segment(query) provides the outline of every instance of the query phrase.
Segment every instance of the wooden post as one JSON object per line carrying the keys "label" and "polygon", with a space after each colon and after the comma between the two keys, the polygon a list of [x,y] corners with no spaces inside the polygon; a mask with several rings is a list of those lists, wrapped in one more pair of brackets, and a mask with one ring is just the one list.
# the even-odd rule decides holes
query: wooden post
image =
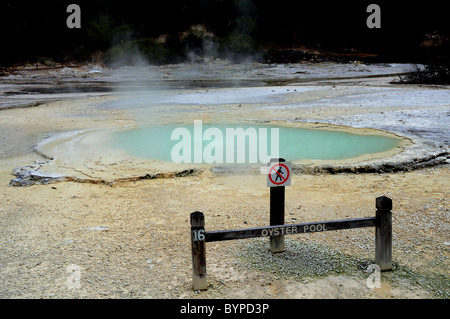
{"label": "wooden post", "polygon": [[191,223],[191,236],[192,250],[193,290],[207,290],[206,262],[205,238],[204,221],[204,214],[201,212],[196,211],[196,212],[191,213],[190,217]]}
{"label": "wooden post", "polygon": [[[285,221],[285,186],[278,186],[274,187],[270,187],[270,226],[284,225]],[[284,235],[280,235],[276,236],[270,236],[270,251],[274,253],[279,252],[285,251],[284,239]],[[285,159],[281,158],[276,159],[271,159],[271,162],[285,162]]]}
{"label": "wooden post", "polygon": [[376,198],[376,209],[377,224],[376,228],[375,249],[375,263],[379,266],[381,271],[392,270],[392,211],[391,213],[392,205],[392,200],[387,197],[384,196]]}

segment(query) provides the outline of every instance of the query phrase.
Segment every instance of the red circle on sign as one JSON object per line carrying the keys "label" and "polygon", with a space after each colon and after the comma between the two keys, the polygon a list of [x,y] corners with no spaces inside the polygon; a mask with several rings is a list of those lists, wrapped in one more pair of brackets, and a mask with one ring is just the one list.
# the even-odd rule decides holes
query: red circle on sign
{"label": "red circle on sign", "polygon": [[[287,166],[281,163],[278,163],[271,167],[271,168],[269,171],[269,178],[272,183],[276,185],[280,185],[284,183],[288,180],[290,174],[289,170]],[[276,166],[281,166],[285,168],[287,172],[287,174],[286,178],[285,178],[276,171],[276,174],[280,176],[282,180],[281,182],[276,182],[271,178],[271,174],[272,170],[274,170]]]}

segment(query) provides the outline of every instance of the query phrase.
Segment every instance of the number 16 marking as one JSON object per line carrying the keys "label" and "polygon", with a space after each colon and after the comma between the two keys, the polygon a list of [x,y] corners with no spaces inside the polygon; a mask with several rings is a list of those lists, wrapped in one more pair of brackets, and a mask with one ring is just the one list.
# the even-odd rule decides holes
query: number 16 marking
{"label": "number 16 marking", "polygon": [[201,241],[205,240],[205,237],[204,230],[200,229],[202,230],[193,230],[194,240],[195,241]]}

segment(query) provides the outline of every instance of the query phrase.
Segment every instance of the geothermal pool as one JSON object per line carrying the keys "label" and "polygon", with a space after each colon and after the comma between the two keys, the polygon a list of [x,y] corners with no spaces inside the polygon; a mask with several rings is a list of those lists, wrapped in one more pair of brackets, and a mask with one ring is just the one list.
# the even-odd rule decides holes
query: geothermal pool
{"label": "geothermal pool", "polygon": [[109,140],[109,147],[123,151],[133,157],[178,163],[267,163],[269,158],[280,157],[290,161],[309,160],[345,160],[368,154],[378,153],[391,150],[400,145],[402,139],[381,134],[359,134],[323,128],[308,128],[262,124],[241,124],[203,123],[197,120],[197,123],[186,125],[177,124],[147,126],[113,132]]}

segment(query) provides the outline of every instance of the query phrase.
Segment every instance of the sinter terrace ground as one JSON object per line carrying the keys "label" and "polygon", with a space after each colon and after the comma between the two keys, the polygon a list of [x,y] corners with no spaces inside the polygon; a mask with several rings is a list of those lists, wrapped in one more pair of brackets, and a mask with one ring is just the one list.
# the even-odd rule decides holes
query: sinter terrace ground
{"label": "sinter terrace ground", "polygon": [[[14,168],[46,160],[33,151],[33,145],[54,134],[85,129],[114,128],[138,123],[130,109],[104,107],[118,97],[114,92],[70,93],[47,97],[37,93],[33,100],[43,98],[45,103],[37,107],[11,108],[0,111],[1,147],[0,164],[0,298],[449,298],[449,208],[450,170],[446,163],[420,169],[379,174],[305,174],[292,176],[292,185],[286,188],[286,223],[291,223],[375,216],[375,197],[385,195],[393,199],[393,251],[394,271],[381,274],[381,287],[373,290],[367,286],[367,267],[374,259],[374,229],[370,228],[289,236],[286,240],[287,252],[275,255],[267,251],[267,238],[207,244],[209,290],[201,292],[192,291],[189,213],[198,210],[205,212],[207,230],[255,227],[269,225],[269,192],[264,175],[216,174],[206,170],[190,176],[117,183],[89,183],[63,182],[25,187],[8,186]],[[442,86],[398,86],[389,84],[393,77],[330,79],[330,71],[370,66],[351,65],[305,65],[265,68],[258,66],[258,72],[267,74],[296,74],[296,84],[290,79],[281,86],[264,84],[268,90],[282,90],[292,95],[281,101],[254,104],[236,99],[218,105],[196,101],[186,105],[176,101],[167,107],[173,110],[160,117],[170,121],[178,117],[207,119],[229,113],[244,119],[274,120],[284,119],[387,130],[409,138],[433,152],[442,153],[448,150],[449,90]],[[3,95],[12,100],[11,90],[22,90],[26,76],[31,84],[37,82],[30,74],[2,79]],[[80,267],[80,286],[70,286],[70,264]],[[155,70],[158,76],[174,76],[176,65]],[[300,72],[314,72],[319,70],[326,75],[307,81]],[[61,78],[42,75],[45,81],[73,80],[75,72]],[[13,96],[26,104],[32,100],[18,93]],[[181,94],[200,94],[207,89],[198,88]],[[96,174],[85,167],[82,174]],[[89,78],[82,81],[97,81]]]}

